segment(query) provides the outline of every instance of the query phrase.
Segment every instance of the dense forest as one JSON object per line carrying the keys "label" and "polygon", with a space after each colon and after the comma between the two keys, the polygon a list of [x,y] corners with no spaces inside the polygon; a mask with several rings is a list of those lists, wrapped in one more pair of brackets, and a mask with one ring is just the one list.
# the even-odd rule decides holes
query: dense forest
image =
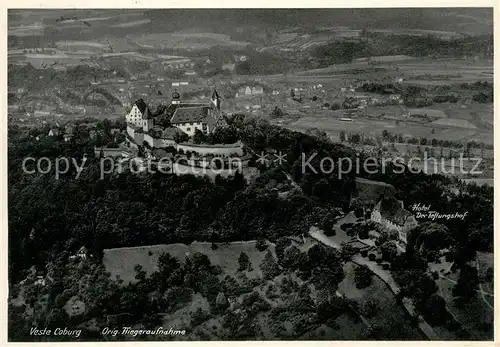
{"label": "dense forest", "polygon": [[[272,126],[265,122],[252,120],[245,124],[228,128],[218,134],[220,138],[237,136],[256,153],[270,148],[287,154],[288,162],[277,168],[261,167],[260,185],[245,186],[242,176],[238,175],[229,180],[217,179],[214,184],[207,179],[158,173],[147,175],[137,175],[126,172],[99,180],[99,161],[90,153],[84,170],[76,180],[74,168],[56,181],[53,174],[26,174],[22,172],[22,161],[25,156],[56,158],[62,155],[75,158],[80,164],[85,151],[91,152],[85,139],[71,145],[49,138],[37,142],[29,134],[11,129],[9,148],[9,206],[10,278],[15,281],[22,277],[22,270],[36,263],[40,268],[48,260],[65,252],[72,252],[81,244],[96,250],[114,247],[179,242],[248,240],[262,238],[275,239],[280,236],[304,233],[310,223],[323,223],[325,212],[333,206],[348,209],[351,197],[356,188],[354,181],[355,175],[390,183],[398,189],[406,207],[414,203],[430,203],[440,213],[453,213],[456,209],[469,211],[469,217],[464,221],[451,219],[443,222],[452,231],[457,251],[483,249],[491,249],[493,234],[493,190],[486,187],[468,186],[458,195],[450,193],[445,187],[453,181],[443,176],[393,172],[391,165],[378,174],[365,174],[361,166],[341,176],[336,166],[327,175],[320,170],[321,158],[355,158],[355,152],[341,145],[331,143],[325,138],[319,138]],[[280,179],[279,170],[287,171],[301,187],[304,194],[293,194],[286,200],[280,199],[277,193],[263,190],[262,186],[272,179]],[[302,153],[307,157],[318,154],[309,164],[317,170],[302,171]]]}
{"label": "dense forest", "polygon": [[342,64],[349,63],[356,58],[375,56],[396,55],[406,55],[416,57],[439,56],[451,56],[455,57],[472,56],[479,54],[486,54],[488,47],[493,47],[493,38],[491,35],[469,38],[464,38],[448,40],[439,38],[431,35],[422,36],[404,35],[391,35],[366,32],[363,38],[356,40],[335,40],[325,45],[315,48],[312,52],[313,58],[318,62],[320,66],[328,66],[332,64]]}

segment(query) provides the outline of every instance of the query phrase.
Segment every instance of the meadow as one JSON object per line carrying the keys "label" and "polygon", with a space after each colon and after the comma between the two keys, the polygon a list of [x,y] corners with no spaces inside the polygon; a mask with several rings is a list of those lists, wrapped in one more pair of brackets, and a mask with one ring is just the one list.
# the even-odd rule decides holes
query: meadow
{"label": "meadow", "polygon": [[111,273],[112,278],[119,276],[126,284],[130,282],[135,282],[135,265],[140,264],[148,275],[157,270],[157,262],[160,255],[166,253],[178,258],[182,262],[188,254],[192,254],[198,252],[206,254],[209,258],[212,264],[221,266],[225,274],[236,274],[238,267],[238,257],[241,252],[245,252],[249,257],[254,271],[251,272],[252,276],[257,277],[261,277],[261,272],[259,267],[260,263],[264,257],[265,252],[259,252],[255,246],[255,241],[247,242],[234,242],[227,244],[217,244],[218,249],[212,249],[211,243],[201,242],[194,242],[190,245],[180,244],[156,245],[139,247],[108,249],[104,250],[103,262],[106,267],[107,271]]}

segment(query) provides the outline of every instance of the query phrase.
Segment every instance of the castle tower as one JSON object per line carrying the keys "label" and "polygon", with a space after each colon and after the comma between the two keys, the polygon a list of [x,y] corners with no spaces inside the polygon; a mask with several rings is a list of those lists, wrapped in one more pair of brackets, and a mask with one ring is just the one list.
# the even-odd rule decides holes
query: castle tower
{"label": "castle tower", "polygon": [[215,88],[212,94],[211,101],[215,107],[219,110],[220,110],[221,103],[220,98],[216,90]]}

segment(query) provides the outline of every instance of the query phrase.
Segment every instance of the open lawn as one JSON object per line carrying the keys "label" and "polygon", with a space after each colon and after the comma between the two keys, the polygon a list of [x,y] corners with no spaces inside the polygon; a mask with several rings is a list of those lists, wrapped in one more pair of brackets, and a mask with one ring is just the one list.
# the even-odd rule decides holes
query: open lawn
{"label": "open lawn", "polygon": [[252,263],[253,271],[248,274],[252,277],[261,277],[261,272],[259,267],[260,263],[265,256],[265,252],[258,252],[255,246],[255,241],[247,242],[234,242],[227,244],[218,244],[218,249],[214,250],[211,247],[211,243],[195,242],[190,245],[178,244],[145,246],[141,247],[122,248],[108,249],[104,250],[103,262],[108,272],[110,272],[112,278],[119,276],[124,282],[124,284],[135,281],[135,275],[134,266],[140,264],[148,275],[157,270],[157,262],[160,255],[166,253],[178,258],[182,262],[188,254],[192,254],[198,252],[206,254],[209,258],[212,264],[221,266],[225,274],[236,274],[238,267],[238,257],[241,252],[245,252],[249,257]]}

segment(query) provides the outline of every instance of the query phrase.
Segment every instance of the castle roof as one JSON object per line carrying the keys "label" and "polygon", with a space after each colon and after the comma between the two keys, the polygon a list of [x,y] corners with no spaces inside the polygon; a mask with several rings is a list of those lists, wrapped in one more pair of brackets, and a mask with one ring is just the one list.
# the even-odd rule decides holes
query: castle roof
{"label": "castle roof", "polygon": [[188,123],[193,122],[199,122],[204,121],[207,116],[207,111],[208,107],[204,106],[198,106],[196,107],[180,107],[176,109],[171,121],[172,124]]}
{"label": "castle roof", "polygon": [[173,127],[169,127],[171,128],[165,128],[162,132],[160,136],[163,139],[174,139],[175,135],[175,134],[179,134],[183,133],[180,129]]}
{"label": "castle roof", "polygon": [[146,107],[144,111],[140,111],[142,112],[142,119],[149,119],[153,118],[151,111],[150,112],[149,107]]}
{"label": "castle roof", "polygon": [[212,99],[218,99],[220,98],[216,90],[217,89],[214,89],[212,95]]}
{"label": "castle roof", "polygon": [[145,110],[147,109],[147,105],[143,99],[141,98],[136,101],[135,101],[133,105],[136,105],[141,113],[144,114]]}

